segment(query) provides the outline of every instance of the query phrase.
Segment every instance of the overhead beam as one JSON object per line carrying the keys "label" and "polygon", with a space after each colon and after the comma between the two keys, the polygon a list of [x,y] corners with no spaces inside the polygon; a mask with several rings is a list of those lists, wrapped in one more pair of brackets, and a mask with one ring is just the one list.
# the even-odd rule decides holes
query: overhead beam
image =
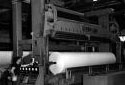
{"label": "overhead beam", "polygon": [[0,9],[0,13],[8,12],[10,9]]}
{"label": "overhead beam", "polygon": [[58,11],[59,11],[71,14],[78,16],[84,17],[84,13],[82,13],[75,11],[63,8],[59,7],[56,7]]}
{"label": "overhead beam", "polygon": [[[108,2],[100,2],[100,3],[94,2],[93,5],[91,5],[89,4],[87,5],[86,3],[84,7],[83,4],[78,5],[78,7],[76,9],[81,12],[84,12],[84,11],[90,11],[94,9],[94,10],[99,10],[99,9],[108,8],[112,6],[116,6],[116,5],[119,5],[122,4],[120,1],[108,1]],[[95,4],[96,3],[96,4]],[[94,6],[93,6],[94,5]]]}
{"label": "overhead beam", "polygon": [[30,4],[31,2],[31,0],[24,0],[23,2]]}
{"label": "overhead beam", "polygon": [[105,9],[97,10],[95,11],[85,12],[85,16],[88,17],[96,16],[100,16],[113,13],[114,11],[115,10],[111,8],[107,8]]}

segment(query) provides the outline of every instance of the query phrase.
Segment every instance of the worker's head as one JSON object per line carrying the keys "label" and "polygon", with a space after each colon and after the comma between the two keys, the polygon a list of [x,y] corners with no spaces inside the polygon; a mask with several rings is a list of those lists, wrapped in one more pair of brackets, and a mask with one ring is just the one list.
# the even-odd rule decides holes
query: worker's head
{"label": "worker's head", "polygon": [[21,57],[19,57],[16,62],[18,64],[22,63],[21,62]]}
{"label": "worker's head", "polygon": [[18,64],[22,63],[21,62],[21,59],[23,58],[20,57],[14,57],[13,59],[13,63]]}

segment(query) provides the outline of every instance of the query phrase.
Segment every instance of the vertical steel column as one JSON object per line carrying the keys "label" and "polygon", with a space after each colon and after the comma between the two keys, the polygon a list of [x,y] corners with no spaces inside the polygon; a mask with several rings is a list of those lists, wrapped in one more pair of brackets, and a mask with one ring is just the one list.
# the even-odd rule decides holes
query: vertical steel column
{"label": "vertical steel column", "polygon": [[18,42],[19,44],[19,40],[22,40],[22,15],[21,2],[18,0],[13,0],[12,3],[12,12],[13,26],[13,53],[14,51],[13,56],[15,57],[20,55],[21,54],[18,54],[22,52],[19,52],[19,48],[20,50],[19,46]]}
{"label": "vertical steel column", "polygon": [[40,64],[39,69],[39,74],[37,79],[35,83],[35,85],[44,85],[44,78],[45,74],[43,73],[45,73],[45,69],[43,68],[45,68],[44,64],[45,52],[46,47],[45,44],[46,39],[47,38],[43,37],[44,27],[44,16],[45,12],[44,14],[45,1],[43,0],[31,0],[32,16],[32,30],[34,39],[32,45],[33,45],[32,47],[33,51],[33,55],[35,58],[36,59],[39,61],[39,66]]}
{"label": "vertical steel column", "polygon": [[39,51],[38,46],[39,44],[37,42],[38,38],[42,37],[44,28],[44,0],[31,0],[31,4],[32,14],[32,29],[34,40],[33,47],[34,55],[38,55],[38,51],[39,53],[38,49]]}
{"label": "vertical steel column", "polygon": [[121,42],[116,42],[116,53],[117,63],[121,63]]}
{"label": "vertical steel column", "polygon": [[123,65],[122,58],[122,42],[117,42],[116,40],[116,63],[120,64],[119,65],[119,70],[122,70],[123,69],[122,65],[123,67],[122,63]]}

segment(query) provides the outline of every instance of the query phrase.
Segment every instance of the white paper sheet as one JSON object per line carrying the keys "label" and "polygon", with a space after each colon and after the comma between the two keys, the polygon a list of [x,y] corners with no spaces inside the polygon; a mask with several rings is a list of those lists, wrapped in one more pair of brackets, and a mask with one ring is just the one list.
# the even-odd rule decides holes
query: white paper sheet
{"label": "white paper sheet", "polygon": [[66,68],[70,68],[84,66],[100,65],[104,64],[108,64],[115,63],[116,61],[115,55],[113,53],[105,52],[54,52],[50,54],[49,58],[49,62],[56,62],[56,64],[49,65],[51,66],[49,68],[50,70],[54,75],[65,72]]}
{"label": "white paper sheet", "polygon": [[[0,67],[6,66],[10,64],[11,64],[12,57],[13,53],[13,51],[0,51]],[[23,57],[24,57],[30,54],[30,52],[26,51],[23,52]]]}

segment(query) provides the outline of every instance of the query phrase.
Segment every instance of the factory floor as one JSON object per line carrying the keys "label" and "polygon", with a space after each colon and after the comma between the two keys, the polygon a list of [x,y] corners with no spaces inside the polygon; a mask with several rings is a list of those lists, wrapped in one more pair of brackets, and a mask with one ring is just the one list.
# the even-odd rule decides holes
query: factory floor
{"label": "factory floor", "polygon": [[94,76],[86,76],[88,75],[83,76],[83,85],[125,85],[125,71],[120,71],[122,72],[117,72],[106,74]]}
{"label": "factory floor", "polygon": [[[115,72],[107,74],[96,75],[92,76],[87,75],[83,75],[83,79],[82,79],[81,83],[70,84],[73,85],[125,85],[125,71],[120,71],[122,72]],[[8,80],[6,76],[8,76],[8,72],[6,72],[5,71],[4,76],[1,77],[0,81],[0,85],[15,85],[13,84],[12,83],[12,82]],[[32,84],[26,84],[27,85],[34,85]],[[24,84],[20,84],[20,85],[24,85]]]}

